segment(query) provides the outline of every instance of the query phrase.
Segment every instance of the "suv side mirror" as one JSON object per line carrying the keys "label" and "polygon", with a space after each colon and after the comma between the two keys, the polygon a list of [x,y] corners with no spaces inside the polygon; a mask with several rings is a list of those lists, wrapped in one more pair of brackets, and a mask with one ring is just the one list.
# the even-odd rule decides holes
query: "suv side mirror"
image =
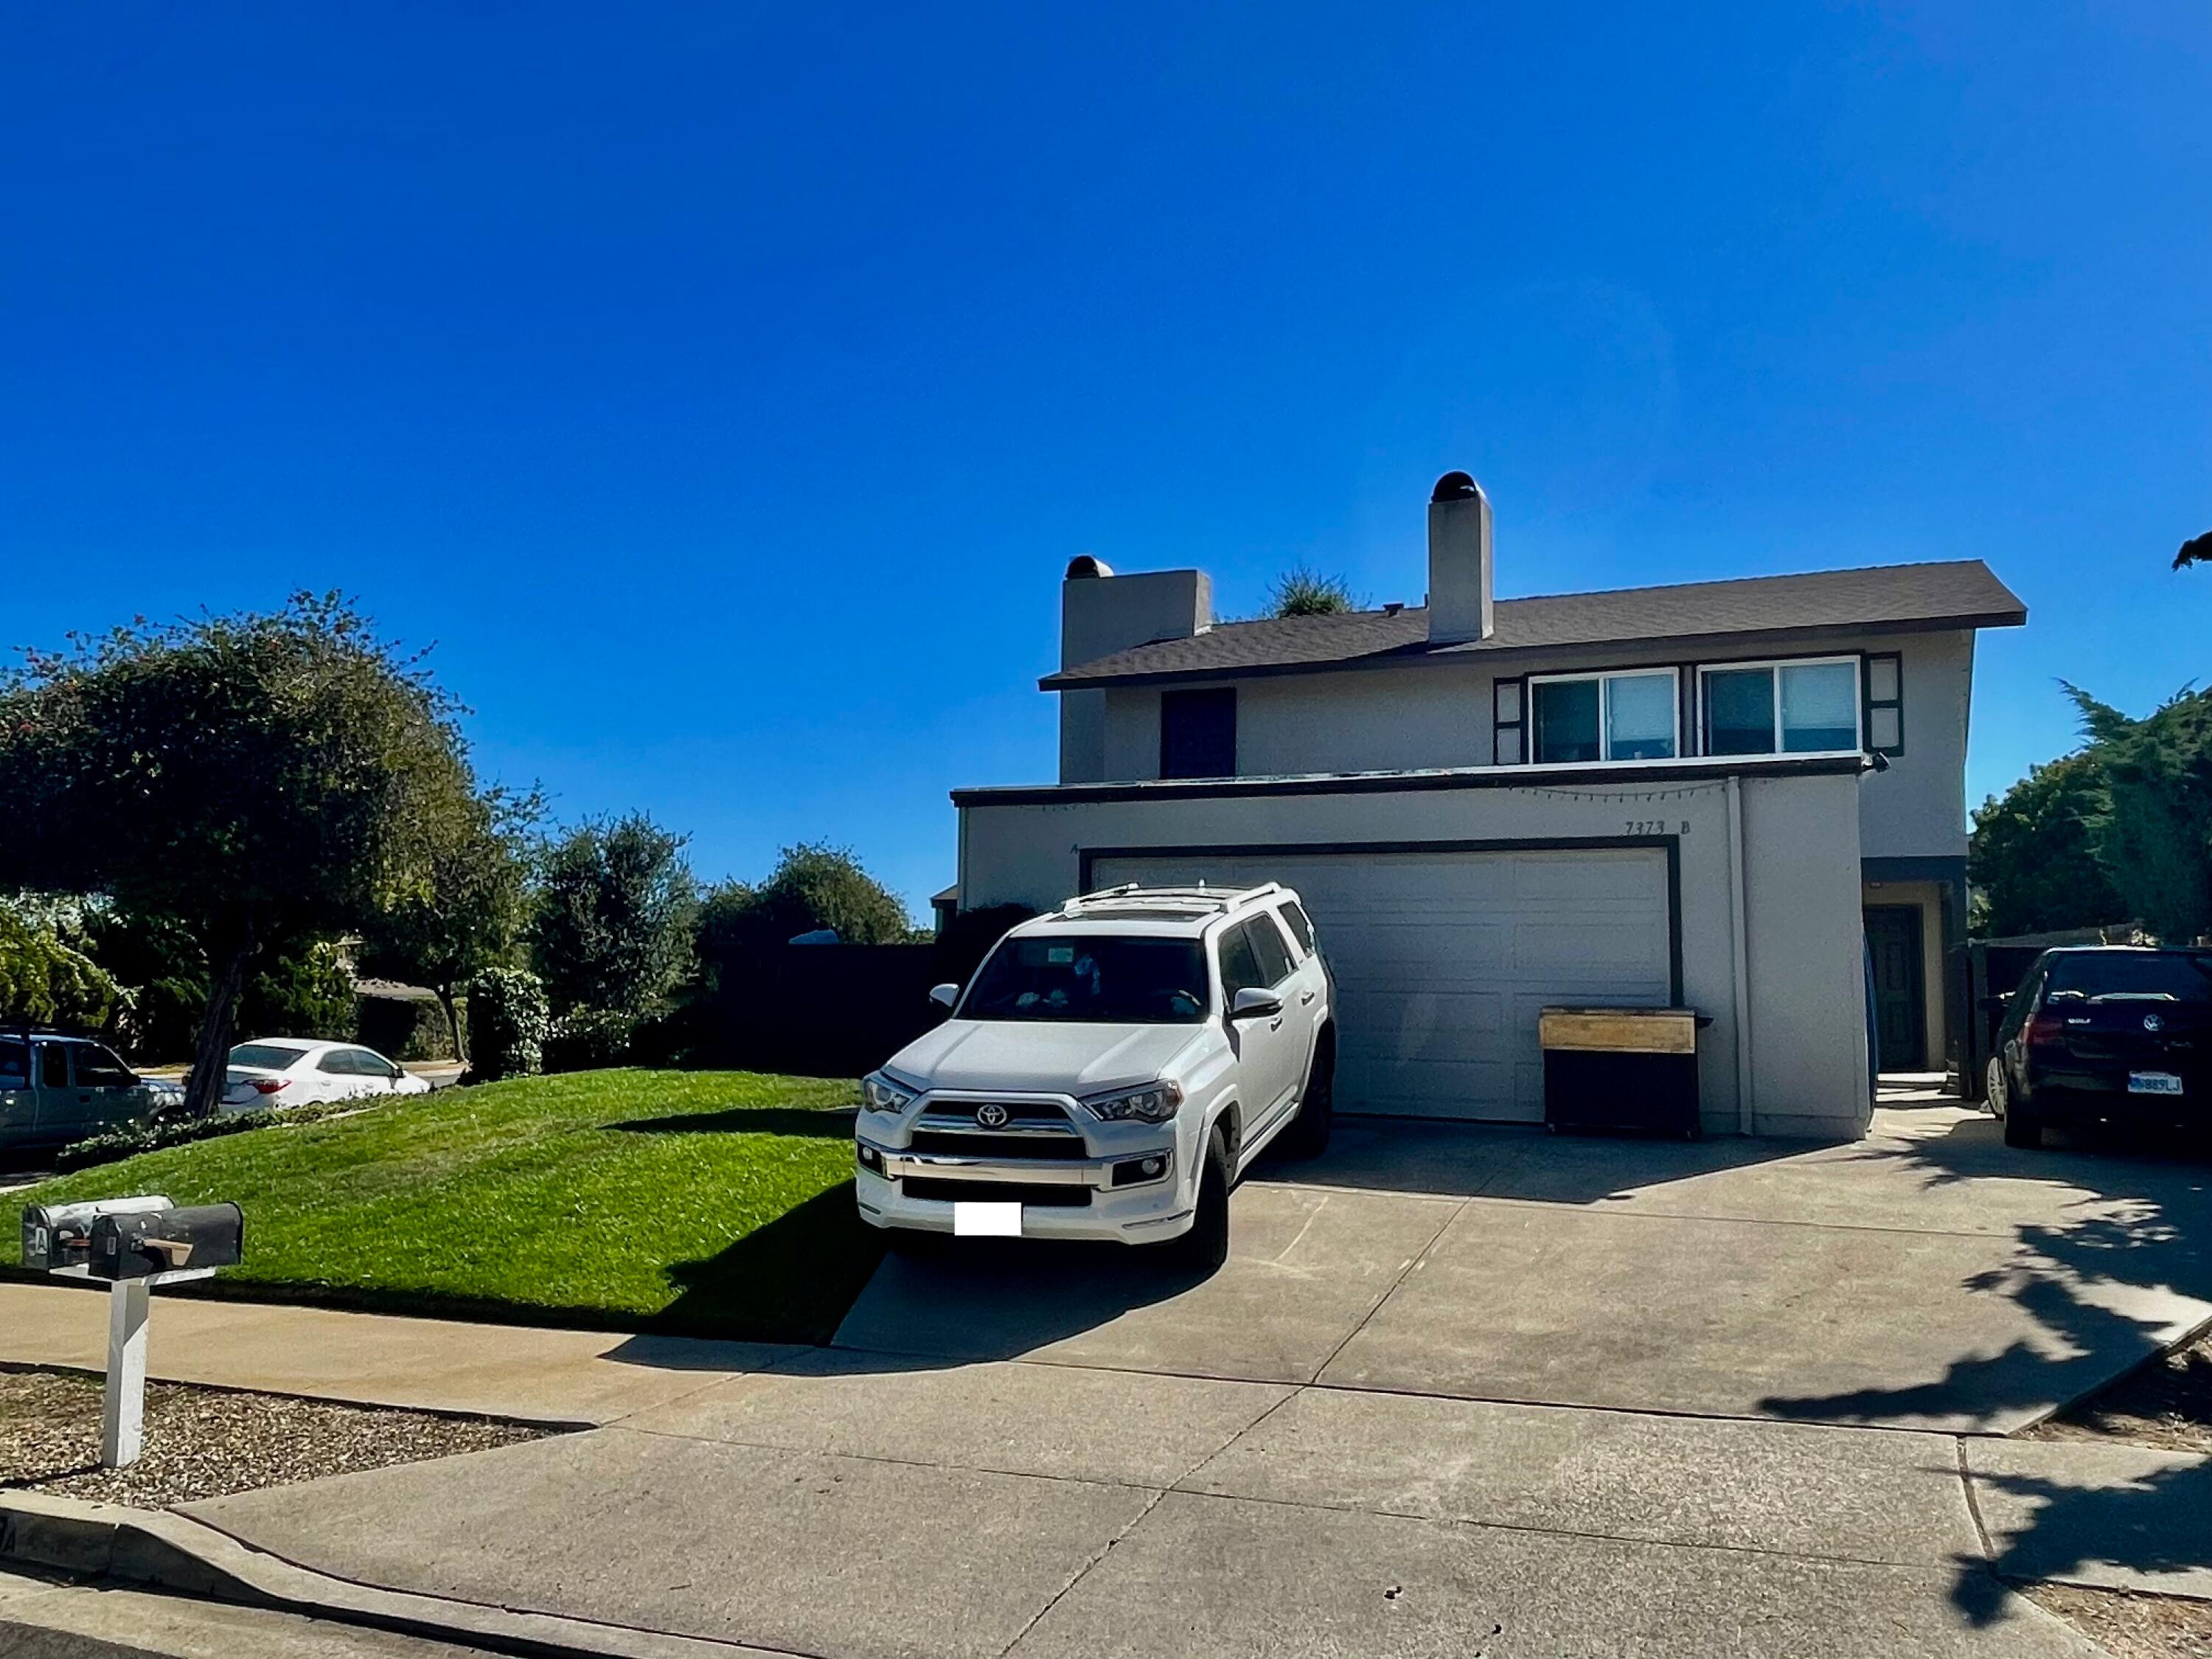
{"label": "suv side mirror", "polygon": [[961,988],[957,983],[948,982],[937,985],[932,988],[928,994],[930,1000],[949,1011],[954,1007],[959,997]]}
{"label": "suv side mirror", "polygon": [[1273,990],[1256,988],[1247,988],[1237,992],[1232,1001],[1229,1017],[1233,1020],[1272,1017],[1281,1012],[1284,1007],[1282,998]]}

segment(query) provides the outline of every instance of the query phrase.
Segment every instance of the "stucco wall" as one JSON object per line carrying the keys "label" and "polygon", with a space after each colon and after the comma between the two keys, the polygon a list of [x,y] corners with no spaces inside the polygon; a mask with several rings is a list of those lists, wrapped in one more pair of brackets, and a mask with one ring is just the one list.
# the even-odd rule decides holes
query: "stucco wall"
{"label": "stucco wall", "polygon": [[[1046,908],[1077,891],[1085,848],[1302,845],[1390,842],[1555,840],[1664,835],[1678,846],[1683,1000],[1715,1018],[1701,1041],[1701,1111],[1709,1131],[1848,1136],[1862,1133],[1869,1113],[1861,938],[1857,776],[1848,772],[1764,776],[1754,764],[1730,778],[1690,774],[1657,782],[1607,783],[1601,774],[1547,774],[1540,784],[1224,797],[1181,787],[1107,793],[1104,799],[1053,799],[1050,792],[975,792],[962,798],[960,869],[963,907],[1017,902]],[[1744,975],[1738,972],[1736,876],[1741,872]],[[1747,1114],[1740,1109],[1739,1063],[1750,1085]],[[1740,813],[1731,792],[1741,792],[1740,856],[1730,852]]]}
{"label": "stucco wall", "polygon": [[[1865,856],[1963,856],[1966,831],[1964,775],[1974,635],[1963,631],[1818,641],[1784,635],[1704,653],[1628,647],[1514,655],[1509,664],[1473,660],[1204,683],[1237,685],[1238,774],[1243,777],[1487,765],[1493,762],[1492,687],[1494,677],[1638,666],[1668,666],[1757,656],[1893,651],[1903,657],[1905,751],[1886,773],[1869,777],[1860,798],[1862,849]],[[1103,771],[1062,771],[1063,782],[1157,779],[1159,763],[1159,690],[1134,686],[1103,692]]]}

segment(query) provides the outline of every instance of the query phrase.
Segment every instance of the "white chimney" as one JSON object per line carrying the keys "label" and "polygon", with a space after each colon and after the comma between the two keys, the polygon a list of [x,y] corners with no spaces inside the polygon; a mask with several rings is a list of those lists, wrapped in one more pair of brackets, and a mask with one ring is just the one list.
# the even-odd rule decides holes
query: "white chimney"
{"label": "white chimney", "polygon": [[1492,631],[1492,526],[1490,503],[1469,473],[1452,471],[1437,481],[1428,509],[1429,571],[1428,614],[1431,644],[1455,643],[1491,637]]}

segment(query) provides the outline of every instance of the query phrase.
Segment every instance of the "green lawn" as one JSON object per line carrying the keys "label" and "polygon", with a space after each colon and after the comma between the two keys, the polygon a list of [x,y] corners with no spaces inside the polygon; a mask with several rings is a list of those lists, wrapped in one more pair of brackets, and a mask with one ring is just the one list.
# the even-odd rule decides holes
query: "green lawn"
{"label": "green lawn", "polygon": [[[161,1151],[55,1178],[12,1201],[50,1202],[160,1191],[180,1204],[235,1200],[246,1214],[246,1263],[219,1276],[221,1291],[403,1311],[802,1341],[827,1340],[878,1261],[879,1246],[853,1207],[849,1083],[747,1073],[616,1070],[522,1079],[398,1099],[343,1119],[259,1130]],[[0,1264],[19,1261],[13,1226],[0,1231]]]}

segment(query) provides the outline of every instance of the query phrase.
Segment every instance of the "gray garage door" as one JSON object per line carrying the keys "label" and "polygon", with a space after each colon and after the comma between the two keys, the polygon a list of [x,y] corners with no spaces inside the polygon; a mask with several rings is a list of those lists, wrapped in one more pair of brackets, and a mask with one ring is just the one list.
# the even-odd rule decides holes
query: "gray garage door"
{"label": "gray garage door", "polygon": [[1093,888],[1127,883],[1249,885],[1275,879],[1299,890],[1314,921],[1340,990],[1339,1107],[1352,1111],[1528,1121],[1542,1119],[1538,1011],[1546,1005],[1663,1006],[1669,1000],[1669,915],[1665,854],[1653,848],[1422,853],[1111,856],[1094,860]]}

